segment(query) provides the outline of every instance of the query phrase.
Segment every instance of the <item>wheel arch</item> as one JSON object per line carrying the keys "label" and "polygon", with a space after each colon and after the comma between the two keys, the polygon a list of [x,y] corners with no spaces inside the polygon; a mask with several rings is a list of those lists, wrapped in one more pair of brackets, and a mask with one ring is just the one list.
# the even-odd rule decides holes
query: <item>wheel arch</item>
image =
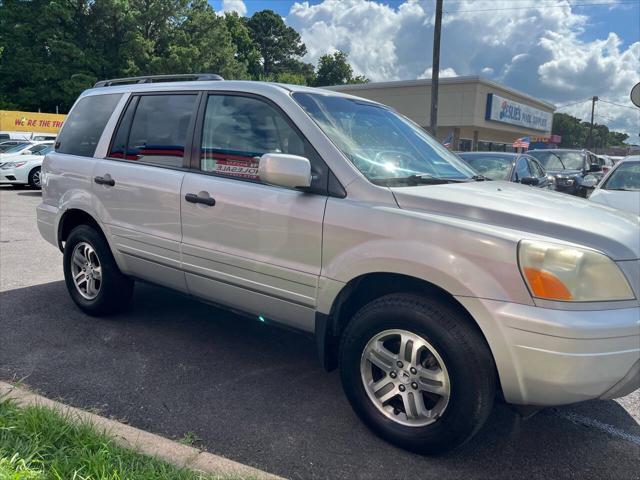
{"label": "wheel arch", "polygon": [[329,314],[316,313],[316,340],[321,362],[326,370],[331,371],[337,367],[338,349],[341,336],[352,317],[361,307],[375,299],[392,293],[415,293],[439,300],[455,311],[460,313],[467,322],[480,333],[493,357],[494,356],[486,336],[479,325],[464,306],[449,292],[435,284],[423,279],[400,273],[376,272],[363,274],[352,279],[343,286],[333,301]]}
{"label": "wheel arch", "polygon": [[58,223],[57,238],[59,250],[64,251],[64,243],[73,229],[78,226],[84,224],[89,225],[97,230],[102,235],[106,237],[102,228],[96,219],[90,214],[84,210],[77,208],[70,208],[63,213]]}

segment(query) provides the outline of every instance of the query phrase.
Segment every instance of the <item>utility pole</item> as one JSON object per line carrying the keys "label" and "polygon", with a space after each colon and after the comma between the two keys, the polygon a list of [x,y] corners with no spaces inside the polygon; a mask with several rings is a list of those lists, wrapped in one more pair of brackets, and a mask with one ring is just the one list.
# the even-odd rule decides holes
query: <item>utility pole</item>
{"label": "utility pole", "polygon": [[430,128],[431,132],[435,137],[437,134],[437,123],[438,101],[439,74],[440,52],[441,27],[443,6],[443,0],[436,0],[436,6],[434,32],[432,69],[431,88],[431,100],[430,123]]}
{"label": "utility pole", "polygon": [[598,96],[594,96],[593,95],[592,100],[591,119],[590,124],[587,142],[587,149],[591,148],[592,135],[592,131],[594,126],[594,116],[595,104],[598,100]]}

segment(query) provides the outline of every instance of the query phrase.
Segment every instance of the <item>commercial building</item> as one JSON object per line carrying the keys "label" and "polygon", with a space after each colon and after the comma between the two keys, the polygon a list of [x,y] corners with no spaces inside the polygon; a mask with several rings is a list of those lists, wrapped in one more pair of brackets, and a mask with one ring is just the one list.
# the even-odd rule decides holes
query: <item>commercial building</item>
{"label": "commercial building", "polygon": [[[484,151],[514,151],[512,144],[518,138],[528,136],[532,142],[552,144],[554,139],[551,135],[554,105],[479,76],[440,78],[439,87],[438,118],[437,136],[441,141],[451,135],[452,139],[451,149],[465,151],[477,150]],[[425,129],[429,128],[431,89],[431,80],[427,79],[383,82],[361,84],[332,86],[327,88],[383,103],[410,118]]]}

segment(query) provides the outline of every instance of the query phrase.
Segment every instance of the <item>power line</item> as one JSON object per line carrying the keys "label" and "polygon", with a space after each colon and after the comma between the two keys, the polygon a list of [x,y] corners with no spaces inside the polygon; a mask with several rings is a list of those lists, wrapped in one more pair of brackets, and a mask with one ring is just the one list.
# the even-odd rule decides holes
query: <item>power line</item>
{"label": "power line", "polygon": [[605,119],[611,121],[616,121],[616,119],[609,117],[600,113],[596,113],[595,116],[599,118]]}
{"label": "power line", "polygon": [[588,102],[586,101],[591,101],[591,97],[588,98],[567,104],[556,106],[556,110],[557,110],[568,107],[583,103]]}
{"label": "power line", "polygon": [[623,1],[604,3],[598,3],[576,4],[569,3],[559,4],[533,4],[526,6],[481,9],[467,10],[448,10],[444,12],[448,14],[455,13],[468,13],[487,12],[511,10],[520,10],[536,8],[540,7],[549,8],[583,7],[600,6],[610,6],[630,4],[636,4],[640,5],[639,0],[630,0],[628,1]]}
{"label": "power line", "polygon": [[625,105],[620,104],[613,102],[601,99],[600,100],[600,101],[613,105],[624,108],[632,109],[636,111],[638,111],[640,110],[636,107]]}

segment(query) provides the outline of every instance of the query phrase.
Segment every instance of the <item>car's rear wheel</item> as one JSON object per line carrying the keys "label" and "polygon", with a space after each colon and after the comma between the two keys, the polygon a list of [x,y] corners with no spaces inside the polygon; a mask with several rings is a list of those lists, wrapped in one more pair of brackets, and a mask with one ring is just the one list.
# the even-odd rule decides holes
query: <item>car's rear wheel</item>
{"label": "car's rear wheel", "polygon": [[483,425],[492,408],[496,386],[496,376],[492,356],[482,335],[465,316],[445,304],[414,294],[392,294],[373,301],[359,310],[344,331],[340,352],[340,365],[343,388],[355,411],[366,424],[381,437],[405,449],[420,453],[437,453],[449,450],[463,444]]}
{"label": "car's rear wheel", "polygon": [[32,169],[28,176],[28,181],[31,188],[37,189],[41,189],[41,169],[42,168],[39,167]]}
{"label": "car's rear wheel", "polygon": [[133,280],[122,274],[118,268],[107,242],[103,235],[90,226],[86,225],[80,225],[72,230],[65,244],[63,262],[65,281],[69,293],[76,304],[86,313],[97,316],[121,311],[129,305],[132,296],[134,284]]}

